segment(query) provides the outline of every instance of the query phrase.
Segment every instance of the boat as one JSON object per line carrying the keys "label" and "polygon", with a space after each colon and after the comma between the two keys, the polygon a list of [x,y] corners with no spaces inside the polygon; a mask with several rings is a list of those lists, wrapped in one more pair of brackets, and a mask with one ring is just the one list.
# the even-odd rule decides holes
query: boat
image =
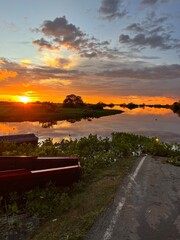
{"label": "boat", "polygon": [[59,186],[64,187],[69,186],[78,181],[82,174],[82,170],[79,161],[79,157],[44,157],[22,156],[0,156],[0,195],[6,194],[10,192],[19,192],[26,191],[32,189],[36,187],[42,187],[46,186],[48,182],[52,182]]}

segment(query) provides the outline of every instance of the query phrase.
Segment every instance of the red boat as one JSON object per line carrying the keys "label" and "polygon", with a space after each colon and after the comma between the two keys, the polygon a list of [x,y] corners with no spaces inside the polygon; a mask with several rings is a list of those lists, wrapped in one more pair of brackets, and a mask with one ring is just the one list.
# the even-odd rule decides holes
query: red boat
{"label": "red boat", "polygon": [[0,156],[0,195],[15,191],[22,191],[29,190],[37,186],[41,187],[46,185],[47,183],[51,181],[58,185],[63,187],[68,186],[79,180],[82,174],[82,171],[79,163],[79,159],[76,157],[40,157],[18,156]]}

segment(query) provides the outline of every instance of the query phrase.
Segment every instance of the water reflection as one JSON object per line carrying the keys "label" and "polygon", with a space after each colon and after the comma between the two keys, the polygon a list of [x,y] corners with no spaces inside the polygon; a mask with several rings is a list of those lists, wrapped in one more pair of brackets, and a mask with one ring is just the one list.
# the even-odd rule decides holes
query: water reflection
{"label": "water reflection", "polygon": [[42,123],[36,122],[25,122],[15,123],[17,122],[0,123],[0,135],[32,133],[36,134],[40,140],[44,140],[48,138],[53,138],[54,141],[59,141],[63,138],[78,138],[89,135],[90,133],[105,137],[110,136],[112,132],[133,132],[139,134],[150,136],[157,136],[164,140],[180,142],[180,128],[179,119],[178,115],[174,114],[170,109],[143,108],[137,108],[132,110],[125,109],[125,112],[121,114],[110,116],[102,117],[98,119],[92,119],[92,121],[87,120],[83,119],[83,120],[77,122],[71,121],[62,121]]}
{"label": "water reflection", "polygon": [[[131,110],[127,108],[123,108],[119,106],[116,106],[112,109],[115,109],[125,111],[126,114],[133,115],[165,115],[173,113],[171,109],[163,108],[155,108],[149,107],[139,108],[135,108]],[[106,109],[110,109],[109,107]]]}

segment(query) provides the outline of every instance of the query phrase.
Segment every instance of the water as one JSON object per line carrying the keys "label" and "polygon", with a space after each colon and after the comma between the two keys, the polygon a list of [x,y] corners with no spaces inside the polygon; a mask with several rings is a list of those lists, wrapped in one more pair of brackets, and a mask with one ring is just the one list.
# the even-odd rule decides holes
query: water
{"label": "water", "polygon": [[60,141],[64,138],[78,138],[92,134],[96,134],[103,137],[110,137],[112,132],[131,132],[142,135],[153,137],[159,137],[161,140],[169,142],[180,142],[180,119],[178,115],[173,113],[170,109],[162,109],[150,108],[146,107],[145,109],[139,108],[132,110],[125,109],[125,112],[121,114],[99,118],[99,119],[86,120],[82,120],[74,123],[66,121],[59,121],[56,123],[48,123],[44,124],[37,122],[4,122],[0,123],[0,135],[2,135],[32,133],[36,134],[39,138],[40,142],[48,138],[52,138],[54,142],[56,141]]}

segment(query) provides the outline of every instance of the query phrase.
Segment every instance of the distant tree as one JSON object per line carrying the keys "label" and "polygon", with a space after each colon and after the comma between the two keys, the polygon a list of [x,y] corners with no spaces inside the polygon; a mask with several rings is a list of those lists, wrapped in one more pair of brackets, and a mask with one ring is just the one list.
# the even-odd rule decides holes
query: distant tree
{"label": "distant tree", "polygon": [[143,103],[139,105],[140,108],[144,108],[146,105]]}
{"label": "distant tree", "polygon": [[89,107],[93,110],[103,110],[104,104],[105,103],[99,102],[97,104],[93,104]]}
{"label": "distant tree", "polygon": [[115,106],[113,105],[115,104],[111,103],[107,105],[108,107],[113,108]]}
{"label": "distant tree", "polygon": [[125,108],[127,107],[127,104],[123,103],[118,106]]}
{"label": "distant tree", "polygon": [[178,102],[174,102],[172,106],[172,109],[174,113],[180,113],[180,101]]}
{"label": "distant tree", "polygon": [[46,101],[47,102],[43,102],[41,103],[43,108],[47,111],[55,112],[57,110],[58,106],[57,104],[52,102]]}
{"label": "distant tree", "polygon": [[80,96],[76,96],[75,94],[70,94],[69,96],[68,94],[63,102],[63,105],[61,105],[65,108],[77,108],[84,107],[85,105],[85,104]]}
{"label": "distant tree", "polygon": [[127,108],[131,110],[139,107],[138,106],[138,105],[133,103],[129,103],[128,105],[127,103]]}

